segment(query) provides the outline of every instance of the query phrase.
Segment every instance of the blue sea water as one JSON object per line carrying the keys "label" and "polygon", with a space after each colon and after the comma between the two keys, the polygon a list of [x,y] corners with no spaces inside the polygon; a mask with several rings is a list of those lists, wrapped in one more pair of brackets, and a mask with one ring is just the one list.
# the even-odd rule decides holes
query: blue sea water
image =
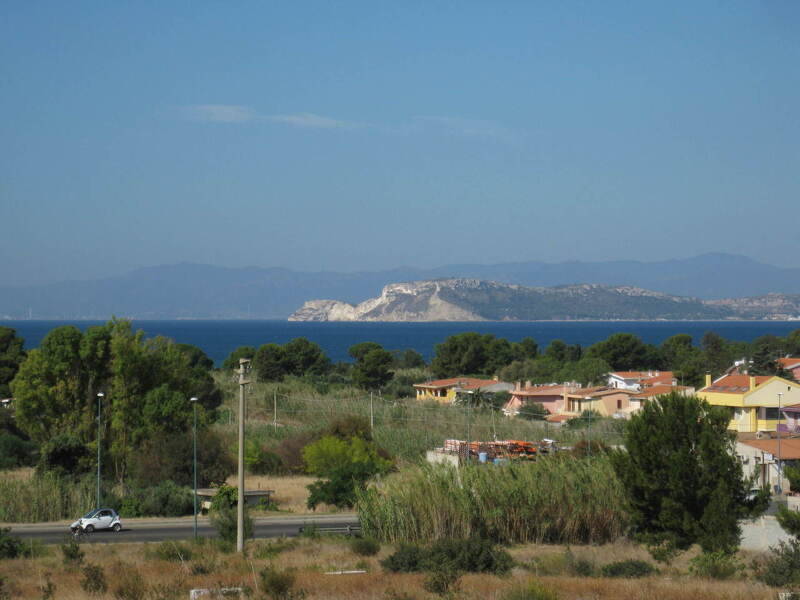
{"label": "blue sea water", "polygon": [[[134,328],[143,330],[148,337],[159,335],[200,347],[218,364],[236,347],[244,345],[258,346],[272,342],[280,344],[301,336],[319,344],[333,361],[349,361],[348,348],[357,342],[374,341],[391,350],[414,348],[428,360],[433,356],[434,346],[454,334],[470,331],[489,333],[515,341],[531,336],[543,347],[554,339],[561,339],[568,343],[588,346],[618,332],[633,333],[648,343],[658,344],[668,337],[680,333],[689,333],[697,344],[705,332],[712,330],[728,340],[749,341],[766,334],[783,336],[800,327],[800,322],[766,321],[668,321],[646,322],[641,321],[587,322],[464,322],[408,323],[292,322],[273,320],[207,320],[199,321],[177,320],[133,320]],[[17,331],[25,340],[25,348],[36,348],[48,331],[60,325],[72,324],[83,330],[102,321],[53,321],[19,320],[0,323]]]}

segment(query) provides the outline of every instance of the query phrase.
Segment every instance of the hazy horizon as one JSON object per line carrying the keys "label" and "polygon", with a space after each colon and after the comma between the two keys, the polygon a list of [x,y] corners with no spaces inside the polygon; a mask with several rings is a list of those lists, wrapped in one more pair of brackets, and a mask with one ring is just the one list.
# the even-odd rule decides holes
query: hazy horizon
{"label": "hazy horizon", "polygon": [[410,267],[425,269],[454,264],[680,259],[713,252],[736,254],[781,267],[795,267],[800,241],[796,221],[800,87],[800,4],[789,1],[683,2],[658,5],[616,2],[404,4],[347,3],[162,5],[79,2],[7,3],[0,8],[0,52],[3,56],[0,137],[0,286],[113,277],[139,268],[188,262],[226,267],[254,266],[348,273]]}

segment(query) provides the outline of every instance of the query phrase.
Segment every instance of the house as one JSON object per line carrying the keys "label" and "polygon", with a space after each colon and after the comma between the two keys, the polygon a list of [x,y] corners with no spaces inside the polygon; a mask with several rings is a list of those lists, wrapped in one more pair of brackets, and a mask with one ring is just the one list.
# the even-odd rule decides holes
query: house
{"label": "house", "polygon": [[422,401],[434,401],[444,403],[452,403],[459,393],[472,393],[477,390],[482,392],[491,393],[502,391],[511,391],[515,388],[512,383],[502,382],[497,379],[481,379],[465,377],[454,378],[431,381],[412,385],[416,391],[416,399]]}
{"label": "house", "polygon": [[672,371],[664,371],[650,370],[648,371],[622,371],[609,373],[607,383],[608,387],[628,390],[639,391],[644,388],[659,385],[677,385],[677,382]]}
{"label": "house", "polygon": [[776,431],[779,421],[783,419],[779,413],[779,404],[786,406],[800,403],[800,384],[776,376],[758,376],[734,374],[726,374],[713,381],[707,373],[704,387],[697,391],[697,395],[712,405],[729,407],[731,418],[728,428],[741,433],[750,433]]}
{"label": "house", "polygon": [[644,406],[646,402],[658,396],[665,395],[675,392],[685,395],[690,395],[695,392],[695,388],[688,386],[666,385],[654,385],[637,392],[629,398],[629,406],[627,410],[622,412],[628,416],[633,413],[639,411]]}
{"label": "house", "polygon": [[560,384],[533,385],[528,380],[524,386],[519,381],[510,393],[511,397],[502,410],[508,416],[515,416],[524,405],[532,403],[541,404],[550,414],[555,415],[563,411],[565,403],[565,393],[579,389],[581,384],[570,383]]}
{"label": "house", "polygon": [[744,473],[746,477],[757,476],[757,487],[768,485],[772,491],[788,491],[788,483],[785,476],[785,467],[794,466],[800,458],[800,438],[771,439],[739,441],[736,445],[736,453],[742,463]]}
{"label": "house", "polygon": [[777,359],[777,363],[785,370],[792,374],[792,376],[796,381],[800,381],[800,357],[786,357]]}
{"label": "house", "polygon": [[575,390],[564,393],[565,405],[562,414],[578,416],[583,412],[589,410],[594,411],[605,417],[625,414],[630,405],[630,398],[637,392],[627,389],[620,389],[603,386]]}

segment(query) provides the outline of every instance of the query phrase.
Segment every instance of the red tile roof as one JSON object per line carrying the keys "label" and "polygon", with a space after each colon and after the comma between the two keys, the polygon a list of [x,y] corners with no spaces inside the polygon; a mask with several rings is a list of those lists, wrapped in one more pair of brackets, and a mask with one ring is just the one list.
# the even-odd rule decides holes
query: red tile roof
{"label": "red tile roof", "polygon": [[[781,444],[780,459],[791,460],[800,459],[800,438],[791,438],[781,437]],[[778,439],[767,439],[765,440],[750,440],[739,442],[776,456],[778,455]]]}
{"label": "red tile roof", "polygon": [[568,393],[576,389],[574,386],[556,385],[542,385],[540,386],[533,386],[524,388],[520,390],[512,390],[511,394],[515,396],[522,396],[526,397],[531,396],[544,396],[561,395],[564,393]]}
{"label": "red tile roof", "polygon": [[[713,382],[710,386],[702,388],[702,391],[718,393],[726,393],[741,394],[750,390],[750,375],[729,374],[724,376]],[[756,387],[762,384],[772,378],[772,376],[754,376]]]}
{"label": "red tile roof", "polygon": [[673,378],[673,372],[669,371],[621,371],[619,372],[613,372],[609,375],[615,375],[621,378],[628,379],[639,379],[662,378]]}
{"label": "red tile roof", "polygon": [[501,382],[491,379],[487,380],[467,377],[462,377],[458,378],[453,378],[437,380],[412,385],[416,388],[433,389],[437,389],[455,387],[459,387],[466,390],[479,388],[496,384]]}
{"label": "red tile roof", "polygon": [[645,388],[639,392],[635,393],[634,398],[649,398],[670,393],[674,391],[679,392],[691,389],[693,389],[687,386],[657,385],[656,385]]}
{"label": "red tile roof", "polygon": [[777,361],[784,369],[788,369],[800,366],[800,357],[785,357],[783,358],[778,358]]}

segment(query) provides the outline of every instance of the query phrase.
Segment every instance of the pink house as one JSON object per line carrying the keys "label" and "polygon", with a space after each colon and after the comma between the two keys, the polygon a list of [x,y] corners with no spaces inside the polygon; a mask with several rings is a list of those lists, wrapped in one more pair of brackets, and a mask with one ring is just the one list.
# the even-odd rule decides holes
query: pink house
{"label": "pink house", "polygon": [[575,384],[564,384],[532,385],[529,380],[524,386],[519,382],[515,385],[515,389],[510,391],[511,397],[502,410],[506,415],[511,416],[518,414],[520,408],[526,404],[533,403],[541,404],[550,414],[559,414],[563,411],[565,403],[565,395],[574,391],[580,387]]}
{"label": "pink house", "polygon": [[778,364],[784,369],[792,374],[793,378],[800,383],[800,357],[786,357],[777,359]]}

